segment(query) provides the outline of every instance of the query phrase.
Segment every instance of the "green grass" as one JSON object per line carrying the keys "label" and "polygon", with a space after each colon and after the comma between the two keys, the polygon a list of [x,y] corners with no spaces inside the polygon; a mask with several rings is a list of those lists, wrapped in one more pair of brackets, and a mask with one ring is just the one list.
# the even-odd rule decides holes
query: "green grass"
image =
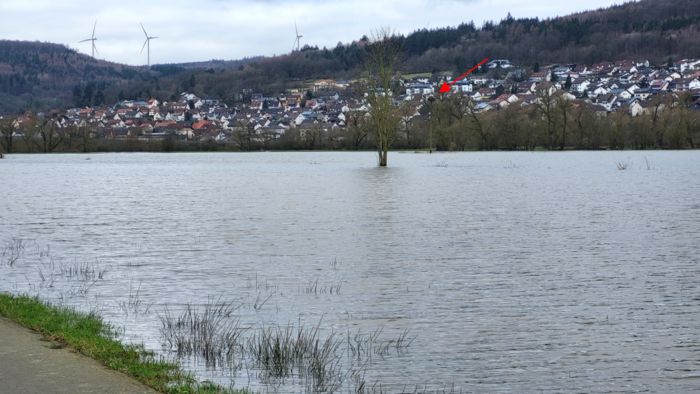
{"label": "green grass", "polygon": [[69,309],[48,304],[31,297],[0,294],[0,315],[42,334],[49,339],[58,342],[100,362],[111,369],[121,372],[159,391],[169,393],[244,393],[248,391],[233,391],[208,383],[198,383],[177,364],[157,359],[153,353],[145,350],[142,346],[126,345],[115,339],[114,330],[97,315],[82,313]]}

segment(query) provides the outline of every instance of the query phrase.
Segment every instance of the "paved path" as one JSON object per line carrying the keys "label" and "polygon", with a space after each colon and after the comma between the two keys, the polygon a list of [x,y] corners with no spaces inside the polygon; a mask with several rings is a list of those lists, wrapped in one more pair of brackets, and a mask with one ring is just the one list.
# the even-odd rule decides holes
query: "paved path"
{"label": "paved path", "polygon": [[156,392],[120,373],[108,369],[96,361],[66,349],[53,349],[51,342],[43,340],[41,335],[18,325],[10,320],[0,317],[0,393],[103,393],[154,393]]}

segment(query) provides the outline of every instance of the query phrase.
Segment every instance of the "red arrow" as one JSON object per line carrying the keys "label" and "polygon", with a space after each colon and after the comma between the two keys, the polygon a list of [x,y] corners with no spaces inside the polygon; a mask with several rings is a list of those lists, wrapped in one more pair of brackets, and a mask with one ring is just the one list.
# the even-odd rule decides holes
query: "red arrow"
{"label": "red arrow", "polygon": [[489,58],[487,57],[480,62],[475,66],[448,84],[447,82],[443,82],[439,90],[440,93],[446,93],[450,91],[452,86],[457,82],[476,70],[480,67],[487,62],[488,62]]}

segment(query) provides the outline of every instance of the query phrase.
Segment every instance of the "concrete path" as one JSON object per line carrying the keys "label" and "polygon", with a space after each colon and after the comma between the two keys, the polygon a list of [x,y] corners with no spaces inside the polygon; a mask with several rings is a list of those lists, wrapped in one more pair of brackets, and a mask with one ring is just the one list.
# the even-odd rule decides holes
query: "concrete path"
{"label": "concrete path", "polygon": [[41,335],[18,325],[10,320],[0,317],[0,393],[128,393],[156,393],[156,392],[120,373],[108,369],[94,360],[63,348],[57,348],[56,344],[43,340]]}

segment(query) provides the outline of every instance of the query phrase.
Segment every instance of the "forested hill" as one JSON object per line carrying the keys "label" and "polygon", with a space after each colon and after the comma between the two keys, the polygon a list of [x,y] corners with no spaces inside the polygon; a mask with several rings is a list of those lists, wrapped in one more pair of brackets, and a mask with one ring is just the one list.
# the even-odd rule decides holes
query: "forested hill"
{"label": "forested hill", "polygon": [[146,80],[153,75],[145,69],[97,60],[62,45],[48,43],[0,40],[0,112],[4,113],[35,109],[59,107],[78,101],[87,104],[98,104],[111,98],[105,97],[105,89],[109,86],[115,86],[129,81]]}
{"label": "forested hill", "polygon": [[[653,64],[666,64],[669,59],[676,61],[690,57],[700,57],[700,0],[643,0],[602,9],[556,18],[541,20],[536,18],[518,19],[506,14],[499,22],[487,22],[480,29],[468,21],[458,26],[416,31],[404,37],[398,37],[397,42],[404,50],[400,70],[406,73],[444,71],[461,73],[485,57],[508,59],[531,70],[536,64],[565,63],[589,64],[627,59],[648,60]],[[236,92],[246,89],[273,94],[300,81],[315,78],[351,78],[363,71],[363,61],[368,42],[364,36],[363,39],[331,48],[305,47],[302,51],[279,57],[262,59],[234,68],[184,73],[169,84],[160,83],[161,96],[166,96],[183,87],[200,95],[212,95],[232,101]]]}
{"label": "forested hill", "polygon": [[[364,38],[332,48],[305,47],[301,51],[278,57],[155,66],[151,71],[92,59],[60,45],[31,42],[0,41],[0,112],[78,105],[94,105],[104,100],[110,102],[120,97],[139,98],[150,96],[166,99],[185,89],[206,96],[216,96],[229,101],[235,100],[244,89],[272,93],[311,78],[353,78],[363,70],[363,61],[368,41]],[[557,62],[585,64],[626,59],[647,60],[657,64],[689,57],[700,57],[700,0],[642,0],[612,7],[544,20],[534,18],[522,19],[508,15],[498,22],[488,22],[479,28],[469,21],[458,26],[416,31],[395,39],[404,50],[399,69],[404,72],[463,71],[485,56],[508,59],[527,68]]]}
{"label": "forested hill", "polygon": [[530,19],[516,19],[509,15],[498,23],[486,23],[480,30],[472,29],[467,26],[435,32],[421,31],[406,39],[406,50],[410,56],[406,66],[412,68],[426,68],[437,59],[448,61],[438,65],[438,68],[446,68],[460,60],[460,56],[472,60],[487,54],[494,58],[506,58],[520,64],[528,65],[561,62],[584,64],[625,59],[647,59],[658,64],[668,60],[700,55],[700,3],[696,0],[644,0],[548,20]]}

